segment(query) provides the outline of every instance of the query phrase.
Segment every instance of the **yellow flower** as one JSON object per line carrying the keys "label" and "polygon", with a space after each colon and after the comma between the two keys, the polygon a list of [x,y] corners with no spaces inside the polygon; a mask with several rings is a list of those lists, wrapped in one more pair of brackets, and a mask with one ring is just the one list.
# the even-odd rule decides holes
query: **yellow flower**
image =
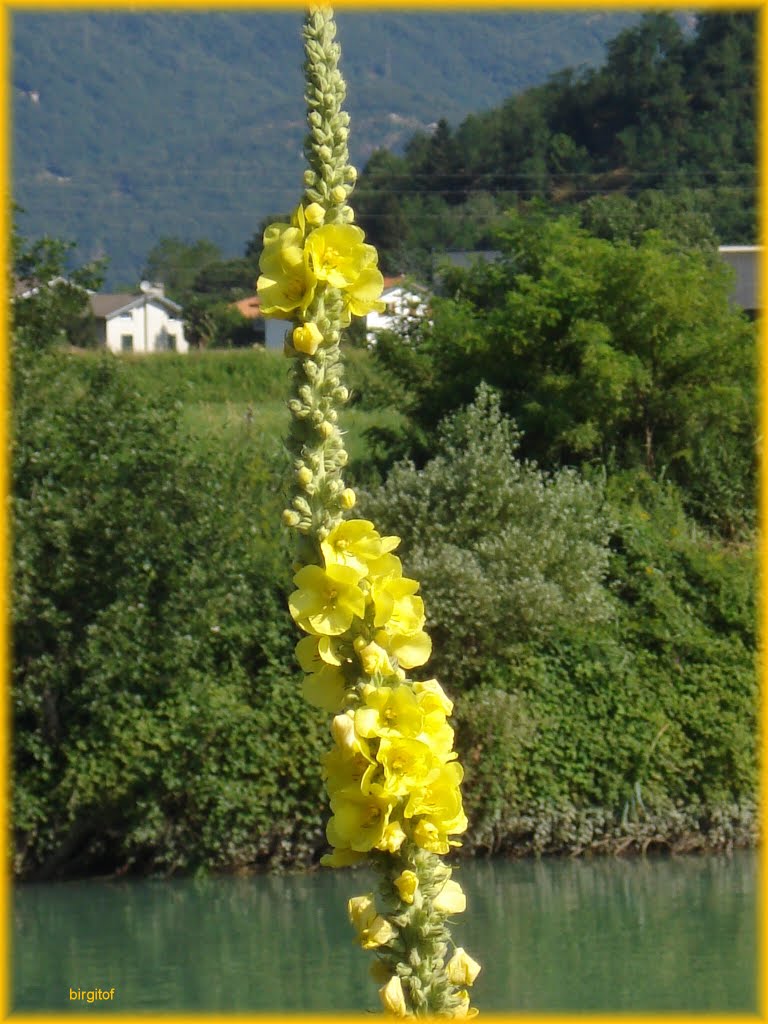
{"label": "yellow flower", "polygon": [[354,618],[363,616],[365,608],[365,596],[357,585],[361,577],[359,572],[347,566],[332,564],[325,569],[312,565],[305,566],[293,577],[298,589],[289,596],[289,608],[292,616],[299,626],[307,632],[332,636],[344,633],[351,625]]}
{"label": "yellow flower", "polygon": [[302,692],[304,699],[313,706],[332,713],[337,713],[343,707],[346,690],[346,683],[342,672],[337,668],[331,665],[323,665],[319,671],[306,676],[303,681]]}
{"label": "yellow flower", "polygon": [[308,674],[319,672],[324,665],[341,666],[342,660],[337,649],[338,642],[332,637],[311,635],[302,638],[297,644],[295,650],[298,662],[303,671]]}
{"label": "yellow flower", "polygon": [[308,355],[314,355],[323,340],[323,336],[317,326],[314,322],[308,322],[293,329],[292,340],[294,348],[298,351]]}
{"label": "yellow flower", "polygon": [[450,715],[453,710],[453,702],[449,699],[436,679],[421,681],[416,681],[412,684],[413,690],[416,695],[419,704],[425,712],[440,711],[445,715]]}
{"label": "yellow flower", "polygon": [[321,543],[321,548],[326,567],[334,564],[347,566],[355,569],[362,575],[368,575],[370,564],[375,562],[384,554],[393,550],[401,541],[398,537],[381,537],[369,520],[351,519],[339,523]]}
{"label": "yellow flower", "polygon": [[462,947],[458,947],[446,966],[447,975],[451,983],[458,986],[472,986],[482,968],[472,957],[470,957]]}
{"label": "yellow flower", "polygon": [[395,820],[389,822],[385,828],[381,838],[376,844],[376,848],[383,851],[394,853],[398,851],[407,837],[399,821]]}
{"label": "yellow flower", "polygon": [[331,732],[337,746],[350,755],[356,752],[364,752],[367,756],[368,745],[356,734],[354,720],[354,712],[349,711],[343,714],[335,716],[331,723]]}
{"label": "yellow flower", "polygon": [[423,665],[428,661],[432,650],[432,642],[428,634],[422,630],[406,636],[398,633],[391,633],[386,630],[379,630],[375,635],[375,642],[394,657],[402,668],[409,669]]}
{"label": "yellow flower", "polygon": [[414,842],[420,847],[430,852],[443,855],[448,853],[451,845],[460,845],[458,844],[449,844],[446,835],[438,830],[436,826],[425,819],[420,819],[414,827],[412,834]]}
{"label": "yellow flower", "polygon": [[370,780],[376,769],[376,765],[370,756],[367,746],[352,752],[336,747],[322,756],[323,776],[326,782],[326,787],[330,795],[347,789],[358,790],[363,793],[367,793],[370,787]]}
{"label": "yellow flower", "polygon": [[342,316],[342,326],[348,326],[351,321],[351,316],[366,316],[373,311],[382,312],[386,309],[386,304],[380,300],[384,283],[382,274],[377,267],[369,266],[362,271],[356,281],[345,290],[343,295],[344,305]]}
{"label": "yellow flower", "polygon": [[378,688],[372,685],[364,687],[363,694],[366,706],[358,709],[355,713],[355,730],[359,736],[367,738],[399,734],[405,737],[416,737],[421,730],[423,723],[423,714],[409,685],[402,684],[395,687],[383,686]]}
{"label": "yellow flower", "polygon": [[379,990],[380,999],[385,1010],[397,1016],[402,1017],[410,1016],[406,1005],[404,992],[400,978],[396,974],[383,986]]}
{"label": "yellow flower", "polygon": [[384,769],[383,791],[396,796],[404,796],[426,785],[437,773],[435,756],[427,745],[417,740],[398,737],[385,737],[381,739],[376,757]]}
{"label": "yellow flower", "polygon": [[362,793],[349,789],[331,796],[331,808],[333,813],[326,830],[327,837],[333,847],[347,847],[359,851],[368,851],[381,842],[395,799],[388,795],[382,795],[378,786],[372,785],[368,793]]}
{"label": "yellow flower", "polygon": [[388,920],[377,913],[373,893],[365,896],[351,898],[348,902],[348,912],[350,920],[357,933],[358,939],[363,948],[368,949],[376,948],[390,941],[397,933]]}
{"label": "yellow flower", "polygon": [[405,869],[394,881],[394,884],[397,889],[401,899],[404,903],[413,904],[415,895],[419,885],[417,876],[413,871]]}
{"label": "yellow flower", "polygon": [[386,651],[380,646],[373,642],[365,644],[364,639],[361,644],[355,644],[356,649],[364,672],[369,676],[373,676],[377,673],[387,676],[393,675],[394,671]]}
{"label": "yellow flower", "polygon": [[364,232],[359,227],[352,225],[326,224],[313,231],[306,240],[304,251],[305,262],[312,276],[335,288],[344,289],[355,284],[365,269],[370,266],[375,266],[378,257],[374,247],[363,242]]}
{"label": "yellow flower", "polygon": [[[368,570],[368,574],[371,580],[380,579],[387,577],[398,578],[402,577],[402,565],[398,557],[390,553],[385,553],[379,558],[369,563]],[[399,538],[397,540],[399,544]]]}
{"label": "yellow flower", "polygon": [[379,580],[374,580],[371,586],[371,594],[375,609],[374,625],[377,629],[386,626],[388,632],[405,636],[409,636],[421,631],[425,621],[423,601],[420,597],[414,596],[419,587],[418,582],[407,578],[394,578],[389,577]]}
{"label": "yellow flower", "polygon": [[447,722],[442,711],[437,710],[424,714],[423,725],[423,730],[417,738],[429,745],[433,752],[437,756],[444,762],[455,760],[458,754],[453,750],[454,738],[454,730]]}
{"label": "yellow flower", "polygon": [[464,912],[466,908],[466,898],[460,885],[455,881],[448,879],[441,890],[434,898],[432,902],[433,907],[437,912],[446,916]]}
{"label": "yellow flower", "polygon": [[[459,787],[463,777],[463,769],[456,761],[442,765],[423,788],[411,795],[405,809],[405,816],[425,815],[446,833],[460,830],[447,827],[456,824],[463,816],[461,794]],[[462,821],[466,828],[466,819]]]}
{"label": "yellow flower", "polygon": [[305,311],[313,296],[315,284],[307,270],[303,246],[303,232],[300,228],[281,223],[269,225],[264,234],[264,247],[259,263],[262,272],[258,279],[257,288],[261,301],[261,313],[266,316],[287,313],[300,308]]}

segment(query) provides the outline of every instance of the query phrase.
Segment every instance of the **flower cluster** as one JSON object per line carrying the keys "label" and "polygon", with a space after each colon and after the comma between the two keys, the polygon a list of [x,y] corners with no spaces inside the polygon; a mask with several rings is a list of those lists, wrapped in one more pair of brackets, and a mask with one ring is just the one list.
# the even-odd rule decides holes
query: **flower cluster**
{"label": "flower cluster", "polygon": [[[378,257],[375,247],[365,243],[363,230],[350,223],[324,223],[326,212],[321,204],[314,202],[306,206],[300,204],[289,223],[273,223],[264,232],[264,246],[260,261],[261,274],[257,286],[261,301],[261,313],[267,316],[290,315],[301,321],[293,330],[291,341],[294,351],[313,356],[324,339],[321,317],[311,315],[322,312],[324,294],[328,288],[339,290],[342,299],[339,326],[348,327],[352,316],[364,316],[375,310],[383,311],[384,305],[379,299],[383,288],[383,277],[377,265]],[[347,206],[348,216],[353,212]]]}
{"label": "flower cluster", "polygon": [[288,600],[293,619],[308,635],[297,644],[297,657],[305,675],[303,690],[308,702],[335,713],[332,730],[335,746],[325,759],[325,775],[333,813],[327,835],[336,852],[326,863],[350,863],[374,848],[395,852],[408,835],[420,848],[444,854],[455,841],[448,838],[467,828],[459,788],[463,774],[453,750],[453,731],[446,719],[453,706],[436,680],[408,683],[404,670],[425,664],[432,644],[423,629],[425,616],[417,582],[403,576],[401,561],[391,552],[400,543],[397,537],[381,537],[368,520],[351,519],[338,524],[321,544],[324,565],[304,565],[293,578],[297,587]]}
{"label": "flower cluster", "polygon": [[460,947],[453,952],[447,918],[465,910],[466,898],[442,859],[467,826],[460,790],[463,773],[453,749],[452,704],[436,680],[412,681],[406,672],[425,665],[432,651],[418,582],[405,576],[396,551],[400,538],[380,535],[368,519],[345,519],[356,498],[341,476],[348,461],[337,411],[348,399],[339,347],[342,330],[356,317],[381,309],[382,277],[374,247],[366,243],[347,202],[357,174],[347,161],[348,116],[341,108],[346,88],[337,66],[339,52],[332,13],[326,6],[309,10],[304,27],[307,118],[305,193],[290,222],[272,224],[265,230],[258,285],[262,314],[292,320],[285,351],[294,358],[290,445],[297,487],[282,520],[296,531],[298,567],[289,601],[290,614],[305,635],[296,646],[306,700],[332,714],[333,747],[323,757],[323,772],[332,810],[326,833],[333,850],[322,863],[341,867],[366,859],[381,876],[380,904],[372,893],[349,900],[349,913],[362,947],[376,952],[374,971],[384,1009],[398,1016],[474,1017],[467,992],[480,968]]}
{"label": "flower cluster", "polygon": [[293,578],[298,589],[289,596],[289,607],[294,620],[309,636],[299,643],[296,654],[307,676],[304,695],[315,705],[335,712],[341,709],[345,689],[360,676],[400,679],[405,678],[402,670],[424,665],[431,652],[431,642],[424,630],[424,609],[416,581],[403,577],[401,561],[392,552],[400,542],[398,537],[381,537],[368,520],[354,519],[339,522],[320,543],[323,565],[306,565]]}

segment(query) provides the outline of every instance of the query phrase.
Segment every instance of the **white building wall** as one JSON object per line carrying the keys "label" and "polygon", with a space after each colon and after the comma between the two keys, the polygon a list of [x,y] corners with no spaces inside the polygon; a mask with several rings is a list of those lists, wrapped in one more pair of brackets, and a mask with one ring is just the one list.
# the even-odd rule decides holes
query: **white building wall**
{"label": "white building wall", "polygon": [[732,302],[747,310],[756,311],[760,309],[759,279],[759,265],[762,255],[762,248],[758,246],[719,246],[720,257],[735,271],[734,283],[730,298]]}
{"label": "white building wall", "polygon": [[428,305],[424,295],[397,287],[384,292],[381,297],[387,306],[383,312],[373,311],[367,315],[366,324],[368,342],[374,342],[376,331],[387,330],[397,330],[404,320],[420,320],[428,313]]}
{"label": "white building wall", "polygon": [[[113,352],[132,351],[136,353],[143,353],[176,350],[181,353],[188,353],[189,346],[184,334],[183,321],[170,314],[164,306],[151,298],[121,314],[115,314],[106,320],[106,347]],[[131,341],[130,348],[126,347],[128,337]]]}

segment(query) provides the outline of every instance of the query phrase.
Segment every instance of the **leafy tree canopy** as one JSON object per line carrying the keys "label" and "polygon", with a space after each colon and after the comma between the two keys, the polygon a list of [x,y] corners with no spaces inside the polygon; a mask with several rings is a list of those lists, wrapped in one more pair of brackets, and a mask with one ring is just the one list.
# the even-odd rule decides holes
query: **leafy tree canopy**
{"label": "leafy tree canopy", "polygon": [[502,391],[505,406],[523,432],[522,453],[548,466],[598,461],[613,467],[643,467],[652,474],[668,473],[700,495],[705,486],[704,450],[721,473],[727,464],[742,490],[735,506],[752,507],[755,353],[753,325],[729,302],[730,274],[712,251],[683,248],[654,230],[641,233],[636,240],[599,238],[580,225],[577,216],[522,215],[510,213],[498,238],[502,259],[448,275],[451,298],[436,302],[432,318],[407,346],[393,336],[380,338],[376,359],[404,381],[415,419],[429,431],[446,411],[470,402],[474,388],[482,379]]}

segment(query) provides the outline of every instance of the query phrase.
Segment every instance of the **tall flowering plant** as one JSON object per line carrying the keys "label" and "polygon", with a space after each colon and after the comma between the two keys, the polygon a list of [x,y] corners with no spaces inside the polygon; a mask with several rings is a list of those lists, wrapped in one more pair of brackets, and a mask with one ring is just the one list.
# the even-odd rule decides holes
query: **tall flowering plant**
{"label": "tall flowering plant", "polygon": [[338,409],[348,400],[338,342],[353,317],[381,309],[383,281],[375,248],[366,243],[348,202],[357,174],[348,161],[349,115],[341,109],[345,95],[332,12],[328,7],[313,7],[304,22],[307,119],[305,192],[289,223],[274,223],[265,230],[258,285],[262,314],[293,321],[285,340],[286,353],[294,359],[289,444],[294,457],[295,493],[282,519],[298,535],[298,564],[289,609],[303,635],[296,647],[306,700],[331,714],[332,747],[324,757],[323,770],[332,813],[326,832],[333,851],[322,858],[323,864],[339,867],[367,860],[381,878],[378,892],[352,897],[347,908],[361,946],[376,953],[372,969],[384,1008],[396,1016],[474,1017],[467,990],[481,968],[451,940],[447,919],[465,910],[465,896],[443,859],[467,825],[460,792],[462,770],[453,747],[454,733],[447,720],[453,705],[436,679],[414,680],[407,673],[426,664],[432,649],[417,581],[405,577],[396,553],[400,538],[380,535],[369,520],[348,517],[356,498],[342,478],[347,456],[338,422]]}

